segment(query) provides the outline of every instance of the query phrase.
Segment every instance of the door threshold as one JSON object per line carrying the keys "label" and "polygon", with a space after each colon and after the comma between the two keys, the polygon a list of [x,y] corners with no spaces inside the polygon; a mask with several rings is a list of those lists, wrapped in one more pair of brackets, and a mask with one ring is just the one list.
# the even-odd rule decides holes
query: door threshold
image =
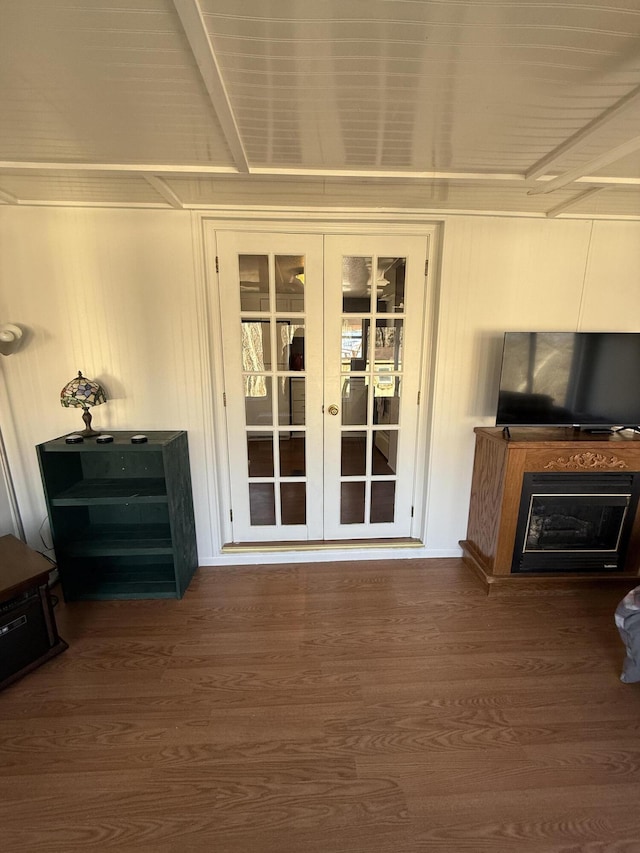
{"label": "door threshold", "polygon": [[222,553],[260,552],[326,551],[346,549],[413,548],[420,548],[425,545],[421,540],[409,538],[387,538],[385,539],[342,540],[305,540],[290,542],[281,541],[277,542],[268,541],[241,543],[227,543],[222,546]]}

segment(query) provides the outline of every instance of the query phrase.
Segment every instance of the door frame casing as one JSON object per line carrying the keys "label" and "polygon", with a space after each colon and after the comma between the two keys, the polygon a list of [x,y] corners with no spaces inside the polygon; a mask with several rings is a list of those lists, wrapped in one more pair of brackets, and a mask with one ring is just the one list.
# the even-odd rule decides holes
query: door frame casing
{"label": "door frame casing", "polygon": [[[437,340],[437,313],[439,298],[439,269],[443,224],[432,220],[399,222],[371,213],[348,214],[343,212],[315,215],[305,212],[257,210],[250,212],[244,209],[215,215],[193,214],[194,238],[201,247],[204,321],[203,357],[210,368],[213,405],[210,442],[214,470],[208,477],[212,531],[218,533],[218,544],[212,542],[212,548],[222,559],[213,564],[258,562],[265,553],[277,552],[277,557],[270,562],[287,562],[293,560],[314,561],[309,552],[318,551],[325,560],[329,551],[332,559],[348,559],[355,546],[346,541],[337,545],[317,546],[295,541],[284,547],[265,546],[262,552],[258,546],[228,548],[227,543],[232,543],[231,500],[231,473],[227,450],[227,430],[224,406],[225,378],[222,345],[222,320],[219,297],[219,278],[216,271],[217,235],[220,231],[339,235],[371,235],[383,229],[387,236],[423,237],[427,243],[428,270],[423,308],[423,325],[427,341],[422,349],[420,371],[420,403],[417,421],[416,454],[416,476],[414,483],[414,509],[411,536],[417,546],[424,545],[429,489],[428,467],[431,441],[431,415]],[[409,557],[415,554],[397,546],[381,552],[389,558]],[[357,542],[357,547],[373,558],[375,549],[382,546],[372,543]]]}

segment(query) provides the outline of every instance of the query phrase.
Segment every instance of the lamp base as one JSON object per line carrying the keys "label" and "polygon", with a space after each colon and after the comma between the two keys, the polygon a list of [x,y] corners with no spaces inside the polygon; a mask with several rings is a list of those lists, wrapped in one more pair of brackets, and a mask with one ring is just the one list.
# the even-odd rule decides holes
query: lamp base
{"label": "lamp base", "polygon": [[82,418],[85,424],[86,428],[78,433],[84,437],[94,437],[100,435],[101,433],[92,429],[91,426],[92,417],[88,408],[83,408]]}

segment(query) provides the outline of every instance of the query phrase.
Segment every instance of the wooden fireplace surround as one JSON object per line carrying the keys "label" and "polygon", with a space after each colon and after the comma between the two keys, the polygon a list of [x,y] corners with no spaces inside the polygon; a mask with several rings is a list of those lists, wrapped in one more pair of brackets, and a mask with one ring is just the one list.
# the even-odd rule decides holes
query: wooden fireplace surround
{"label": "wooden fireplace surround", "polygon": [[539,472],[640,472],[640,435],[629,431],[607,435],[593,435],[569,428],[511,428],[508,438],[502,428],[477,427],[475,453],[467,534],[467,538],[460,542],[463,552],[463,560],[478,574],[485,584],[514,583],[533,578],[550,582],[604,579],[627,579],[638,577],[640,564],[640,509],[636,513],[622,571],[609,573],[577,572],[512,573],[512,562],[524,474]]}

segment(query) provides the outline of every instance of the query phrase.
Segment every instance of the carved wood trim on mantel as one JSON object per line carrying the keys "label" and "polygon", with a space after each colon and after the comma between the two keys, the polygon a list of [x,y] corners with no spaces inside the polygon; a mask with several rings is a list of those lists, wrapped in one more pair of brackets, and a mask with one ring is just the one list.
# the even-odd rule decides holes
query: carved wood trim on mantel
{"label": "carved wood trim on mantel", "polygon": [[629,469],[628,464],[614,455],[607,455],[600,453],[586,452],[574,454],[568,457],[560,457],[551,461],[544,465],[544,470],[582,470],[605,469]]}

